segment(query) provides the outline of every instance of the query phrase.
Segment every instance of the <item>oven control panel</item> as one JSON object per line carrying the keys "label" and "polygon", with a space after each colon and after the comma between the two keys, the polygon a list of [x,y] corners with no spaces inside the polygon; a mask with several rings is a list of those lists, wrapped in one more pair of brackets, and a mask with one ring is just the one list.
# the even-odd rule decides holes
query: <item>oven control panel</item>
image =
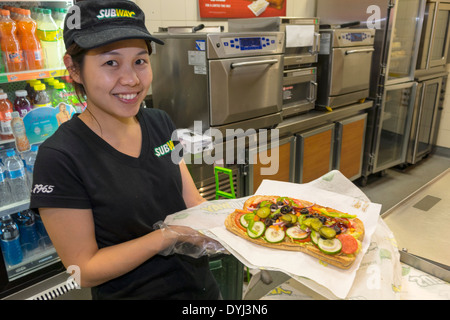
{"label": "oven control panel", "polygon": [[360,29],[345,28],[341,29],[329,29],[321,30],[321,38],[320,47],[321,51],[324,50],[328,50],[332,47],[345,47],[366,46],[370,46],[374,44],[375,38],[375,29]]}
{"label": "oven control panel", "polygon": [[221,43],[227,54],[233,54],[231,53],[250,51],[269,52],[275,50],[277,47],[277,37],[273,36],[259,36],[257,37],[238,37],[222,38]]}
{"label": "oven control panel", "polygon": [[285,32],[249,32],[247,33],[216,33],[207,35],[208,58],[225,58],[236,57],[253,56],[269,54],[280,54],[284,53],[284,46]]}

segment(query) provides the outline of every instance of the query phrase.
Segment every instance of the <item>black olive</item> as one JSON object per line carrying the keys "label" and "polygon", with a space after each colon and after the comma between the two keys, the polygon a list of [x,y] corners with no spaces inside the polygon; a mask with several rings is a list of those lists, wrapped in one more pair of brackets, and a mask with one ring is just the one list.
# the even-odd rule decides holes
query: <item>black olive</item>
{"label": "black olive", "polygon": [[309,214],[309,210],[307,208],[303,208],[300,210],[300,214]]}
{"label": "black olive", "polygon": [[281,217],[283,215],[280,213],[278,213],[274,215],[272,219],[276,220],[277,219]]}
{"label": "black olive", "polygon": [[283,205],[285,206],[281,207],[281,213],[288,213],[292,211],[292,207],[288,205]]}
{"label": "black olive", "polygon": [[335,225],[333,228],[336,232],[336,234],[340,234],[341,232],[341,228],[340,230],[339,226]]}
{"label": "black olive", "polygon": [[327,220],[326,217],[322,216],[319,216],[318,219],[323,223],[321,224],[325,224]]}
{"label": "black olive", "polygon": [[286,204],[282,201],[278,201],[276,204],[279,206],[282,206]]}
{"label": "black olive", "polygon": [[270,206],[270,210],[273,212],[277,210],[278,208],[279,207],[275,204],[273,204]]}
{"label": "black olive", "polygon": [[312,218],[316,217],[312,214],[308,214],[307,216],[306,214],[306,218]]}
{"label": "black olive", "polygon": [[274,220],[272,219],[266,219],[265,222],[264,222],[267,227],[271,226],[274,222]]}

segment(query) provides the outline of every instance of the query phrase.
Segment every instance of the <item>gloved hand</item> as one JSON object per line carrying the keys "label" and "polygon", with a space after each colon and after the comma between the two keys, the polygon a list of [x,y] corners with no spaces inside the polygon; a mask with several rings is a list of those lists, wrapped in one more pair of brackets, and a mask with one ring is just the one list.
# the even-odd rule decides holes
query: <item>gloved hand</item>
{"label": "gloved hand", "polygon": [[229,254],[227,250],[217,241],[200,233],[192,228],[184,226],[169,226],[160,220],[159,222],[155,223],[153,227],[156,230],[160,229],[165,239],[170,239],[170,243],[166,248],[159,252],[160,255],[167,256],[173,254],[180,254],[189,256],[194,258],[198,258],[205,255],[209,255],[221,253],[225,254]]}

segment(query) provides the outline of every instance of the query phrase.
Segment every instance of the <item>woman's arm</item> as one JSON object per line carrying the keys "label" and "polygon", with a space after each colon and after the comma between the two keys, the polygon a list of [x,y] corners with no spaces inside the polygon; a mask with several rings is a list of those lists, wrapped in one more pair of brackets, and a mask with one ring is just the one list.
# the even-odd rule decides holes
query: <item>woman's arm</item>
{"label": "woman's arm", "polygon": [[[163,235],[162,230],[157,230],[138,238],[113,246],[99,249],[96,242],[92,210],[86,209],[41,208],[39,212],[57,252],[66,268],[71,265],[77,265],[81,271],[81,287],[90,287],[95,286],[120,276],[132,270],[171,244],[178,239],[176,233],[167,232]],[[174,226],[170,228],[184,235],[197,234],[193,229],[186,227]]]}
{"label": "woman's arm", "polygon": [[187,207],[189,208],[200,204],[201,203],[207,201],[200,194],[196,187],[191,175],[184,160],[182,160],[179,165],[181,171],[183,187],[183,198]]}

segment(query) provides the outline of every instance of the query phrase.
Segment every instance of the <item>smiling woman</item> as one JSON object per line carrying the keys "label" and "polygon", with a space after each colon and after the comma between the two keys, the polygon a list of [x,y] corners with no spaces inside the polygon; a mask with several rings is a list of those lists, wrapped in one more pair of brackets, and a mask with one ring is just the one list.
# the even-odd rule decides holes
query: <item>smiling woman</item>
{"label": "smiling woman", "polygon": [[145,17],[140,8],[131,1],[122,0],[82,1],[78,5],[82,29],[64,27],[64,38],[67,51],[64,61],[79,95],[86,97],[86,110],[60,126],[57,132],[40,146],[34,169],[33,185],[53,185],[52,192],[44,193],[38,188],[33,188],[30,207],[38,211],[60,258],[66,267],[77,265],[81,272],[81,286],[92,287],[93,299],[216,299],[220,297],[219,288],[209,269],[208,256],[194,257],[176,254],[165,256],[168,248],[172,248],[176,242],[185,241],[195,244],[213,241],[188,227],[170,226],[164,229],[155,230],[154,226],[168,215],[205,201],[198,192],[184,162],[174,163],[170,155],[175,146],[171,138],[175,127],[168,115],[160,110],[140,108],[152,81],[152,72],[150,64],[150,42],[163,43],[151,35],[145,27]]}

